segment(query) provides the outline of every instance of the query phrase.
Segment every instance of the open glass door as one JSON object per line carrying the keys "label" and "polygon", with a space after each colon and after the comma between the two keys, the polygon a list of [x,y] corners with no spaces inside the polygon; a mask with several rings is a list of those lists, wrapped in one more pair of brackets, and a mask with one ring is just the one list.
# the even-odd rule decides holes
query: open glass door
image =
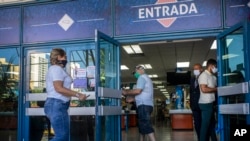
{"label": "open glass door", "polygon": [[230,141],[234,140],[233,134],[236,127],[244,127],[250,124],[249,107],[250,100],[249,89],[249,81],[250,71],[249,63],[250,59],[248,53],[250,49],[250,37],[249,22],[245,22],[236,25],[226,30],[217,37],[218,43],[218,65],[219,69],[218,82],[219,86],[218,91],[218,104],[219,102],[218,111],[218,127],[220,134],[220,141]]}
{"label": "open glass door", "polygon": [[[121,91],[119,90],[120,82],[120,78],[119,49],[118,42],[116,42],[104,34],[96,31],[96,42],[80,44],[72,44],[55,46],[62,48],[66,51],[68,63],[65,69],[71,76],[73,80],[71,87],[71,89],[90,95],[85,101],[81,102],[76,98],[72,97],[69,110],[68,110],[70,118],[70,141],[117,141],[121,141],[121,130],[120,125],[121,105],[120,107]],[[24,107],[23,128],[22,140],[29,141],[42,141],[50,140],[54,136],[53,128],[44,113],[44,102],[47,96],[46,92],[45,75],[50,65],[50,53],[53,47],[54,46],[42,46],[38,47],[30,47],[24,49],[24,56],[25,65],[24,70],[23,91]]]}
{"label": "open glass door", "polygon": [[103,95],[99,95],[101,94],[100,90],[96,91],[96,141],[121,141],[121,136],[120,117],[122,109],[120,101],[121,95],[121,91],[119,91],[120,85],[120,58],[119,43],[110,37],[96,30],[95,32],[96,50],[96,78],[96,89],[100,89],[101,86],[105,92],[106,91],[108,92]]}

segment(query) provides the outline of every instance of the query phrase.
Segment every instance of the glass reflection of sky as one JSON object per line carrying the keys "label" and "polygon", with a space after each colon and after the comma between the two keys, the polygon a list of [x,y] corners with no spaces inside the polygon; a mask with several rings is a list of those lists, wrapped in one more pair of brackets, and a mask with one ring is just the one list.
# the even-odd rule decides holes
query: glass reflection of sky
{"label": "glass reflection of sky", "polygon": [[6,49],[1,49],[0,54],[0,58],[5,58],[7,63],[8,61],[9,63],[10,58],[13,57],[14,57],[14,62],[12,62],[12,64],[17,65],[19,64],[19,55],[20,53],[18,49],[16,48],[10,48]]}

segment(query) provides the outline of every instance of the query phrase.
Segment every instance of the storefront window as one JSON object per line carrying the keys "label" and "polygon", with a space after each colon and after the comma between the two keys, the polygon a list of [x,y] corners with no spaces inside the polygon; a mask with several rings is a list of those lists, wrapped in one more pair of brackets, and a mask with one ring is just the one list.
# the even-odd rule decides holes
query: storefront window
{"label": "storefront window", "polygon": [[15,140],[15,139],[17,135],[17,120],[18,100],[17,100],[19,93],[18,85],[19,81],[19,53],[20,55],[18,48],[9,48],[7,49],[0,49],[0,122],[1,120],[0,129],[0,136],[1,140]]}

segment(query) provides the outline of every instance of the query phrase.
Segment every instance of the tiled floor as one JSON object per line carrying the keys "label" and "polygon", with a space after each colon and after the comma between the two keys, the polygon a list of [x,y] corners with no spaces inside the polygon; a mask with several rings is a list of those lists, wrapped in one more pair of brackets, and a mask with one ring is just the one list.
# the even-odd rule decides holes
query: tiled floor
{"label": "tiled floor", "polygon": [[[194,131],[195,130],[172,130],[170,125],[169,122],[165,121],[164,122],[156,123],[154,126],[155,133],[156,139],[158,141],[197,141],[197,137]],[[138,131],[137,127],[129,127],[127,131],[125,130],[122,131],[122,141],[138,141],[139,137]]]}

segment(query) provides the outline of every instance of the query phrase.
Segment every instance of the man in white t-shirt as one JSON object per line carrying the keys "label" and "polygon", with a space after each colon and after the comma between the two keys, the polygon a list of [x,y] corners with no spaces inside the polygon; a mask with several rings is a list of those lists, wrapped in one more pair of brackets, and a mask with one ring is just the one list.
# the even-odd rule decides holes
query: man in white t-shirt
{"label": "man in white t-shirt", "polygon": [[200,133],[200,141],[209,141],[209,137],[211,137],[212,141],[217,141],[217,140],[215,132],[215,118],[214,111],[215,95],[217,91],[217,79],[215,75],[217,72],[217,64],[216,60],[212,59],[210,59],[207,61],[206,70],[199,76],[198,80],[200,88],[200,95],[199,102],[199,106],[201,110],[202,118]]}

